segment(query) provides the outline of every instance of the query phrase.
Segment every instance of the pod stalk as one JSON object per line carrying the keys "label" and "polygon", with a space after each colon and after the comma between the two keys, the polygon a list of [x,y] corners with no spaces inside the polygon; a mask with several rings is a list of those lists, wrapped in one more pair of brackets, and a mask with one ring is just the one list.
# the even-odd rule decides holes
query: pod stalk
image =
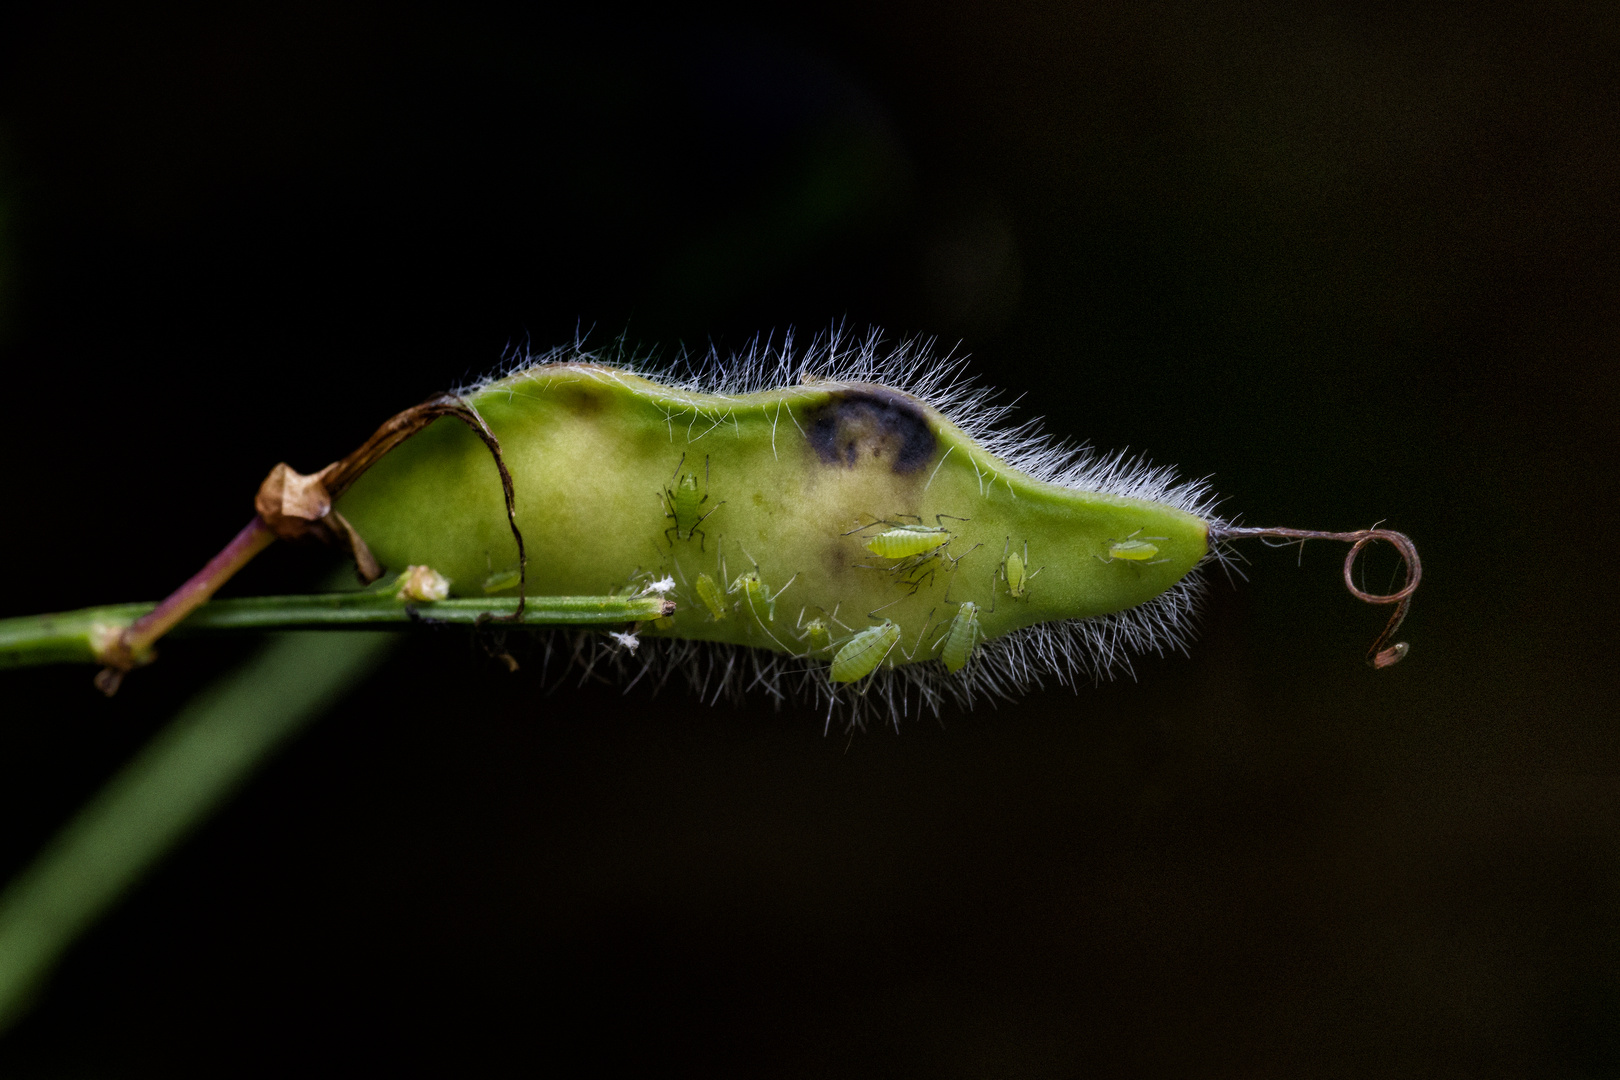
{"label": "pod stalk", "polygon": [[[1396,605],[1389,622],[1367,651],[1367,663],[1375,669],[1389,668],[1406,656],[1410,647],[1406,641],[1387,644],[1399,629],[1409,610],[1411,598],[1421,581],[1422,567],[1415,545],[1405,534],[1391,530],[1373,528],[1348,532],[1336,532],[1273,527],[1218,526],[1210,529],[1211,542],[1220,542],[1248,538],[1271,539],[1302,543],[1307,540],[1322,539],[1352,544],[1343,565],[1343,581],[1348,591],[1358,600],[1375,605]],[[1394,547],[1402,562],[1405,582],[1400,589],[1388,594],[1369,593],[1355,583],[1353,569],[1363,549],[1374,541],[1383,541]]]}

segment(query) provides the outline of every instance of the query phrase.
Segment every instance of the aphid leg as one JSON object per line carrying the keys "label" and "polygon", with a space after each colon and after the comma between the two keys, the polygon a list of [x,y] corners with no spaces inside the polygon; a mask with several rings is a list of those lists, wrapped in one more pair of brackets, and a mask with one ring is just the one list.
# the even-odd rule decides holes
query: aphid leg
{"label": "aphid leg", "polygon": [[960,562],[980,547],[983,543],[977,543],[961,556],[952,556],[947,552],[943,553],[943,557],[951,564],[948,570],[947,585],[943,602],[954,603],[950,598],[950,591],[955,575],[958,571]]}
{"label": "aphid leg", "polygon": [[829,620],[841,627],[847,631],[853,632],[853,628],[838,618],[838,612],[841,607],[841,599],[835,603],[833,611],[829,615]]}
{"label": "aphid leg", "polygon": [[858,534],[887,523],[880,519],[875,519],[871,522],[839,534],[842,536],[849,536]]}
{"label": "aphid leg", "polygon": [[879,613],[896,604],[900,603],[904,600],[910,598],[909,594],[906,596],[897,598],[879,607],[872,610],[867,613],[869,618],[876,619]]}
{"label": "aphid leg", "polygon": [[912,661],[921,649],[925,638],[932,622],[934,614],[937,609],[931,609],[925,617],[923,627],[912,650],[908,653],[901,645],[901,652],[906,658],[908,662]]}

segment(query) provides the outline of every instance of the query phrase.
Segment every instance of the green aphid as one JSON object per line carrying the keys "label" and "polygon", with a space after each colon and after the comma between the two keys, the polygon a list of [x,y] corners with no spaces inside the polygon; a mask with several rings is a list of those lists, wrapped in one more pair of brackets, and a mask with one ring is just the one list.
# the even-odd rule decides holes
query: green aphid
{"label": "green aphid", "polygon": [[885,620],[881,625],[864,630],[856,634],[839,649],[832,662],[829,677],[833,683],[847,683],[854,682],[870,674],[883,662],[899,641],[901,632],[900,627],[890,620]]}
{"label": "green aphid", "polygon": [[741,593],[743,597],[742,601],[755,616],[765,622],[774,622],[775,598],[770,596],[763,586],[757,571],[748,571],[735,579],[727,591],[731,594]]}
{"label": "green aphid", "polygon": [[978,606],[971,601],[964,601],[960,605],[946,632],[940,658],[949,672],[954,673],[959,671],[969,663],[978,644],[981,634],[978,616]]}
{"label": "green aphid", "polygon": [[1111,542],[1108,549],[1108,558],[1112,560],[1122,560],[1136,562],[1148,562],[1158,558],[1160,549],[1154,541],[1162,541],[1168,538],[1158,536],[1138,537],[1139,530],[1125,539]]}
{"label": "green aphid", "polygon": [[517,567],[507,570],[497,571],[484,578],[481,588],[486,595],[516,588],[519,584],[521,576]]}
{"label": "green aphid", "polygon": [[1015,599],[1025,599],[1028,595],[1030,582],[1046,568],[1038,569],[1032,573],[1029,569],[1027,542],[1023,545],[1023,554],[1010,549],[1010,537],[1004,546],[1004,556],[998,572],[1000,579],[1006,584],[1008,594]]}
{"label": "green aphid", "polygon": [[804,632],[801,639],[805,644],[808,654],[813,657],[824,656],[831,649],[831,633],[827,623],[821,618],[817,617],[804,624]]}
{"label": "green aphid", "polygon": [[868,539],[865,546],[870,552],[883,558],[899,560],[933,553],[950,541],[952,533],[945,528],[916,525],[902,525],[891,528]]}
{"label": "green aphid", "polygon": [[706,573],[699,573],[695,582],[695,590],[701,602],[708,611],[711,619],[718,622],[726,619],[729,612],[729,605],[724,594],[715,580]]}
{"label": "green aphid", "polygon": [[[676,523],[663,531],[666,539],[672,547],[676,539],[688,541],[695,535],[700,536],[700,548],[705,547],[707,535],[699,526],[723,504],[717,504],[705,511],[704,506],[710,496],[701,490],[695,473],[681,474],[674,488],[665,487],[662,492],[667,517]],[[678,474],[687,456],[683,453],[674,473]],[[705,460],[705,476],[707,476],[709,463]]]}

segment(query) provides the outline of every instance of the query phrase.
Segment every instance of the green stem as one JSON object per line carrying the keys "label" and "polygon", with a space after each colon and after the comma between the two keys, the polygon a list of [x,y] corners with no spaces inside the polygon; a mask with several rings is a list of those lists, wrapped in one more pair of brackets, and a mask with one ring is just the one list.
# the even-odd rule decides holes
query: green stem
{"label": "green stem", "polygon": [[[516,598],[449,599],[431,603],[406,604],[388,592],[370,591],[212,601],[198,608],[175,628],[174,634],[214,631],[284,629],[396,629],[419,622],[476,625],[511,616],[519,607]],[[158,605],[148,602],[88,608],[70,612],[0,620],[0,668],[56,663],[102,663],[97,649]],[[584,626],[623,625],[660,618],[673,612],[673,604],[658,595],[634,597],[593,596],[571,597],[529,597],[521,623],[495,622],[497,628],[558,625]]]}
{"label": "green stem", "polygon": [[0,1031],[20,1017],[48,974],[75,939],[98,920],[159,859],[210,815],[272,752],[379,664],[393,643],[383,635],[294,633],[274,636],[258,658],[199,694],[56,835],[30,866],[0,892]]}

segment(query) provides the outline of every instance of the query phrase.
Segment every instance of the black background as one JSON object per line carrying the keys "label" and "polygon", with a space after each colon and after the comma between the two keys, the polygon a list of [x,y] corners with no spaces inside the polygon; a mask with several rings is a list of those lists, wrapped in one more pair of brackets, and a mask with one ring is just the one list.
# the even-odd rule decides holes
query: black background
{"label": "black background", "polygon": [[[4,615],[163,595],[232,535],[272,463],[312,469],[346,452],[391,412],[494,367],[508,349],[619,338],[646,351],[741,347],[756,333],[876,325],[970,350],[975,370],[1067,434],[1207,475],[1248,522],[1346,529],[1384,519],[1418,540],[1428,573],[1406,630],[1413,655],[1380,674],[1359,659],[1382,617],[1343,594],[1336,551],[1254,552],[1248,584],[1218,584],[1193,655],[1140,663],[1137,678],[847,737],[824,737],[818,714],[543,681],[533,663],[513,677],[461,639],[416,640],[280,759],[76,948],[33,1014],[0,1045],[5,1076],[226,1074],[511,1061],[527,1072],[974,1076],[1609,1076],[1620,1074],[1620,734],[1614,727],[1614,421],[1620,398],[1620,9],[1611,4],[1019,3],[815,5],[734,19],[673,5],[659,14],[286,3],[214,10],[115,3],[12,12],[0,26],[0,340],[11,405],[1,431]],[[0,735],[0,872],[15,869],[190,694],[252,649],[245,641],[173,642],[111,702],[77,669],[6,672]],[[229,587],[238,594],[312,588],[336,563],[327,553],[277,546]]]}

